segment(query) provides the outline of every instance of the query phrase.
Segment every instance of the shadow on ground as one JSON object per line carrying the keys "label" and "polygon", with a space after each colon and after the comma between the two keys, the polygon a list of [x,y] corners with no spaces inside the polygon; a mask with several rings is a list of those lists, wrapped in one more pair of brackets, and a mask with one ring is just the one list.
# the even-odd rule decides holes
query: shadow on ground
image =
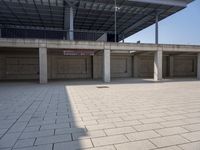
{"label": "shadow on ground", "polygon": [[76,109],[72,107],[70,94],[67,90],[65,84],[58,83],[60,84],[52,83],[54,84],[41,85],[33,83],[8,83],[1,83],[0,86],[0,150],[5,150],[3,149],[10,150],[12,149],[21,150],[73,150],[83,148],[92,147],[92,143],[89,139],[79,140],[83,138],[87,138],[87,134],[86,129],[80,118],[76,117]]}

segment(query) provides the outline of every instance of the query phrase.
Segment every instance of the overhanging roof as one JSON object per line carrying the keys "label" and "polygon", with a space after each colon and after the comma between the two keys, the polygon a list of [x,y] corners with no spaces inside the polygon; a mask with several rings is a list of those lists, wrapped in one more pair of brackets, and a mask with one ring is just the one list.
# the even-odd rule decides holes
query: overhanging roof
{"label": "overhanging roof", "polygon": [[[0,0],[0,24],[7,26],[12,26],[42,28],[60,29],[64,29],[64,0]],[[169,16],[186,7],[192,0],[117,0],[117,6],[121,8],[117,13],[117,31],[121,36],[123,33],[125,38],[155,23],[155,13],[160,13],[159,21]],[[107,32],[114,32],[114,0],[66,0],[68,1],[77,2],[74,7],[74,26],[75,30],[87,30]]]}

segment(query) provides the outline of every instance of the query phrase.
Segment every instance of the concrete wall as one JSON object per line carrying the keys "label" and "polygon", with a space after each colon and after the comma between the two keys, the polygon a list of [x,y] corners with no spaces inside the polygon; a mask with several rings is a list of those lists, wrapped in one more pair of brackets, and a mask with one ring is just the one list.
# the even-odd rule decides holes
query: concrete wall
{"label": "concrete wall", "polygon": [[92,78],[92,56],[65,56],[63,55],[63,51],[56,51],[50,50],[48,54],[48,78],[51,79],[83,79]]}
{"label": "concrete wall", "polygon": [[137,70],[138,68],[137,73],[138,75],[136,76],[140,78],[144,77],[146,78],[151,77],[152,79],[154,70],[154,64],[153,66],[154,62],[154,58],[153,55],[147,56],[138,55],[137,57],[138,59],[137,65],[138,63]]}
{"label": "concrete wall", "polygon": [[36,50],[32,50],[28,49],[29,50],[19,49],[0,49],[0,80],[19,79],[38,79],[39,77],[39,57]]}
{"label": "concrete wall", "polygon": [[102,54],[98,54],[94,56],[93,59],[93,77],[94,79],[98,79],[102,78],[103,72],[103,55]]}
{"label": "concrete wall", "polygon": [[1,55],[0,58],[0,79],[38,79],[39,71],[38,61],[39,61],[37,56],[29,55]]}
{"label": "concrete wall", "polygon": [[174,77],[195,77],[197,73],[197,57],[195,56],[175,56],[174,59]]}
{"label": "concrete wall", "polygon": [[[48,79],[98,79],[102,78],[103,72],[103,56],[101,51],[94,56],[63,56],[63,50],[48,50]],[[39,79],[39,60],[38,49],[31,50],[25,49],[14,49],[4,50],[0,49],[0,80],[11,79]],[[111,77],[133,77],[133,73],[135,70],[133,63],[134,57],[129,54],[123,54],[111,53]],[[197,57],[194,55],[188,56],[174,55],[174,61],[173,68],[174,74],[173,72],[174,77],[195,77],[197,73]],[[138,63],[137,70],[139,78],[153,78],[153,55],[149,54],[145,55],[137,55],[138,59]],[[164,54],[163,59],[163,77],[169,77],[169,56]]]}
{"label": "concrete wall", "polygon": [[111,58],[111,77],[132,77],[132,56],[130,55],[126,55],[120,54],[122,55],[117,54],[119,55],[112,55]]}
{"label": "concrete wall", "polygon": [[[132,57],[131,55],[121,54],[111,54],[111,77],[115,78],[116,77],[132,77]],[[94,79],[97,79],[102,78],[103,70],[103,58],[102,54],[99,54],[94,56],[94,70],[93,68],[94,74]]]}

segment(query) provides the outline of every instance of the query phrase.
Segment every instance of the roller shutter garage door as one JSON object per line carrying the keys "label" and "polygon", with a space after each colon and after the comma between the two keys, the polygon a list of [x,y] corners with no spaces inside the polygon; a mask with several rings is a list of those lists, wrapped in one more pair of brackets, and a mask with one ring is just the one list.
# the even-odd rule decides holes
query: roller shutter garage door
{"label": "roller shutter garage door", "polygon": [[131,56],[111,56],[111,77],[131,77],[132,75],[132,69],[131,69],[132,67],[131,62],[132,64],[132,60]]}
{"label": "roller shutter garage door", "polygon": [[52,59],[51,66],[52,64],[51,69],[52,79],[85,79],[92,78],[92,61],[91,56],[53,56]]}
{"label": "roller shutter garage door", "polygon": [[24,56],[9,56],[5,57],[5,79],[38,79],[39,77],[39,61],[38,57]]}

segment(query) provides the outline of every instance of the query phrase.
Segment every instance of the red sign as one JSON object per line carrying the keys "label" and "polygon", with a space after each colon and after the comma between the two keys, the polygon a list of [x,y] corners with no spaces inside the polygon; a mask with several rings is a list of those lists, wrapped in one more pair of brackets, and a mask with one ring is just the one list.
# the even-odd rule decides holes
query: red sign
{"label": "red sign", "polygon": [[94,56],[94,51],[90,50],[64,50],[63,52],[65,56]]}

